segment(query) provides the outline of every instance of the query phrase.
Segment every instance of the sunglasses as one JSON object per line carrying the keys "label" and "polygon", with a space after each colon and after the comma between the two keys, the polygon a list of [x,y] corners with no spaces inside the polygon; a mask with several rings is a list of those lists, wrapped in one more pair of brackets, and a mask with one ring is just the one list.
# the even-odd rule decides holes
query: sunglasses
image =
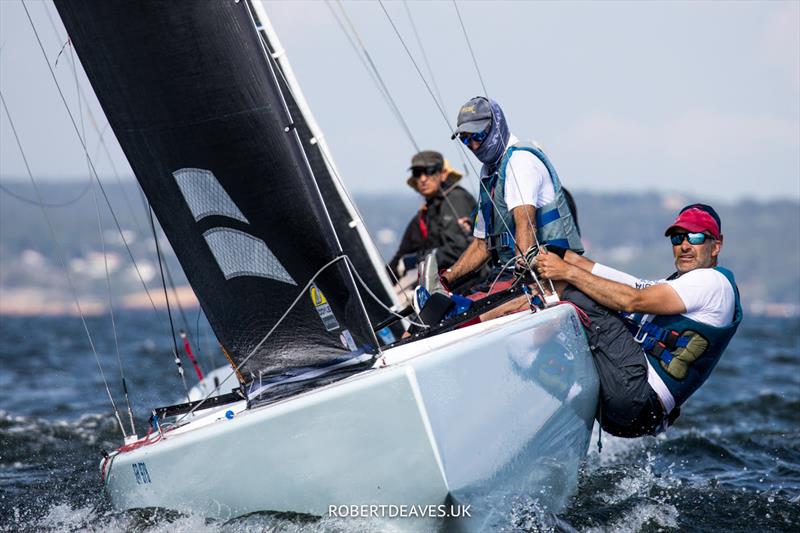
{"label": "sunglasses", "polygon": [[670,240],[673,246],[677,246],[683,243],[684,239],[688,240],[689,244],[694,245],[700,245],[704,243],[707,239],[714,240],[714,237],[701,233],[690,232],[688,233],[676,233],[670,236]]}
{"label": "sunglasses", "polygon": [[459,138],[463,144],[468,146],[471,141],[475,141],[481,143],[486,139],[489,133],[489,129],[479,132],[471,133],[467,132],[463,132],[459,134]]}
{"label": "sunglasses", "polygon": [[431,165],[433,166],[421,167],[412,167],[412,177],[417,178],[421,177],[423,175],[432,176],[442,171],[443,167],[442,165]]}

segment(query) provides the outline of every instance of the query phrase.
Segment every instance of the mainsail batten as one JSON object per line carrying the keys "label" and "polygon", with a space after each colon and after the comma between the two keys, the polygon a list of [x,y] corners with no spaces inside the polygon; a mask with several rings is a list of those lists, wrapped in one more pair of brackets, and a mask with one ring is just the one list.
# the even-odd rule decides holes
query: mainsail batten
{"label": "mainsail batten", "polygon": [[266,375],[288,367],[321,364],[352,351],[351,338],[359,349],[368,349],[375,342],[356,287],[344,261],[334,262],[313,280],[340,328],[329,331],[310,294],[301,298],[266,342],[261,342],[320,268],[342,254],[295,132],[286,130],[290,120],[269,61],[264,61],[261,42],[244,2],[94,2],[90,0],[56,0],[56,5],[111,126],[186,273],[223,347],[245,375]]}

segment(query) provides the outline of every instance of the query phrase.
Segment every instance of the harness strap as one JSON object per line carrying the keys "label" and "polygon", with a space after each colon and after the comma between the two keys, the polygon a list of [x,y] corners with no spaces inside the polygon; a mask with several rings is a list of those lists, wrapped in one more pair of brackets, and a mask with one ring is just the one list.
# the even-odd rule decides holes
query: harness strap
{"label": "harness strap", "polygon": [[504,248],[515,249],[515,238],[508,232],[503,230],[503,232],[492,234],[486,236],[486,244],[488,251]]}
{"label": "harness strap", "polygon": [[681,336],[679,332],[662,327],[650,322],[639,324],[635,321],[635,317],[623,316],[623,319],[635,328],[639,328],[634,332],[634,339],[641,344],[643,350],[659,359],[668,366],[675,356],[671,351],[688,346],[690,338]]}

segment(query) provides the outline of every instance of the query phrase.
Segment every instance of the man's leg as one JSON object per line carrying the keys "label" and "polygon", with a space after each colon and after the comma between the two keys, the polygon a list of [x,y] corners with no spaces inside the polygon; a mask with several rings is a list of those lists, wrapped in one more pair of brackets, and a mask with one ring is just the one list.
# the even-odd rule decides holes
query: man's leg
{"label": "man's leg", "polygon": [[[570,301],[579,307],[588,315],[590,322],[587,332],[591,351],[593,353],[600,382],[601,421],[604,429],[612,434],[625,437],[633,437],[653,433],[653,429],[661,419],[661,410],[657,397],[647,382],[647,364],[644,353],[629,331],[618,313],[600,305],[572,286],[567,286],[562,292],[562,300]],[[653,405],[654,398],[658,405]]]}

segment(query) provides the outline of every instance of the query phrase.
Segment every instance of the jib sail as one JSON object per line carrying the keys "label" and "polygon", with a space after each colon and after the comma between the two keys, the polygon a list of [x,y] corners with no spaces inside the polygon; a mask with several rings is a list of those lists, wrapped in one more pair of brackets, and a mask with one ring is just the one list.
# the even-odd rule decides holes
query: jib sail
{"label": "jib sail", "polygon": [[56,0],[56,6],[111,126],[184,269],[223,348],[246,378],[273,373],[286,368],[322,364],[353,351],[374,349],[375,341],[355,282],[342,257],[342,250],[282,97],[276,75],[267,59],[246,2]]}

